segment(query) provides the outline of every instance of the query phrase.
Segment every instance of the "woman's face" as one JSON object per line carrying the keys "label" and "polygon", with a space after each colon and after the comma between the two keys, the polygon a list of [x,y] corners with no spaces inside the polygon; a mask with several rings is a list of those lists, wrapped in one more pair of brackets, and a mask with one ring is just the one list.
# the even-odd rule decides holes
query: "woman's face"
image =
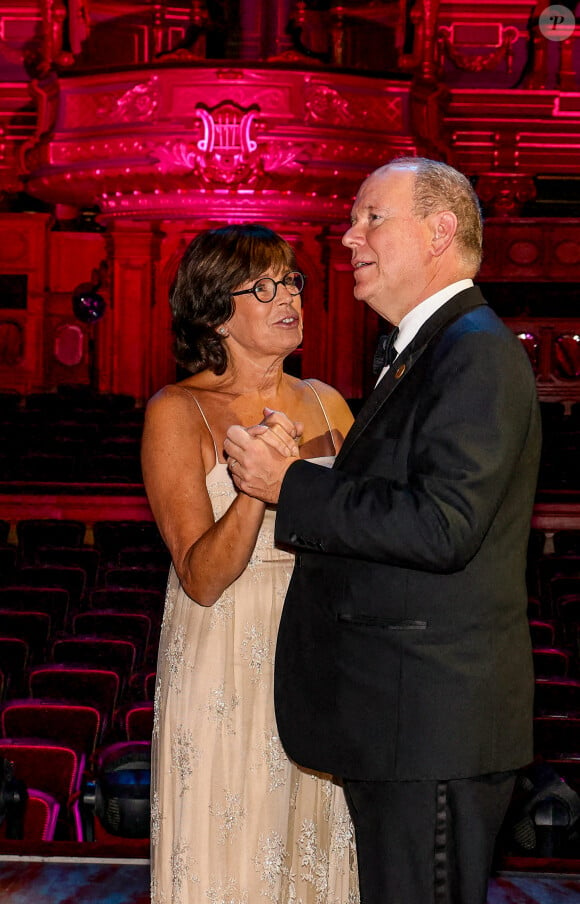
{"label": "woman's face", "polygon": [[[244,292],[234,297],[235,307],[234,314],[225,325],[229,333],[228,348],[252,356],[287,356],[301,344],[303,331],[301,305],[301,295],[292,295],[281,281],[289,271],[275,270],[271,268],[252,280],[248,280],[236,288],[235,292]],[[269,301],[260,301],[251,290],[255,286],[258,297],[267,297],[265,290],[267,286],[256,285],[266,276],[277,282],[275,297]]]}

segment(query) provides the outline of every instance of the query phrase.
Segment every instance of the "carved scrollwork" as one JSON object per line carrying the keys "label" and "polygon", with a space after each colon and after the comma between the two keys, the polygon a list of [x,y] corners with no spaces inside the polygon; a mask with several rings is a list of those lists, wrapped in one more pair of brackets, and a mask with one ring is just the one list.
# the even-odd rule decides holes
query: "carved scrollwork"
{"label": "carved scrollwork", "polygon": [[157,148],[155,152],[164,173],[180,169],[194,173],[207,183],[237,184],[243,181],[253,185],[262,167],[257,151],[258,145],[251,133],[254,120],[260,108],[256,105],[245,108],[228,101],[211,108],[198,103],[195,114],[202,127],[202,136],[193,144],[178,142],[168,147]]}
{"label": "carved scrollwork", "polygon": [[504,174],[484,173],[479,176],[477,182],[477,192],[480,199],[487,207],[489,214],[493,216],[516,216],[520,214],[523,206],[527,201],[533,200],[536,196],[536,189],[533,177],[525,174]]}
{"label": "carved scrollwork", "polygon": [[323,122],[335,125],[351,125],[355,119],[355,113],[351,110],[347,100],[333,87],[318,84],[309,86],[306,92],[305,104],[307,112],[307,120],[311,122]]}
{"label": "carved scrollwork", "polygon": [[454,45],[452,38],[452,28],[446,27],[440,27],[438,34],[438,39],[441,55],[445,55],[460,69],[471,72],[494,71],[506,60],[508,73],[512,71],[513,57],[513,47],[518,37],[518,30],[514,27],[510,26],[502,29],[502,39],[500,44],[493,50],[485,54],[468,54],[461,51]]}
{"label": "carved scrollwork", "polygon": [[100,116],[107,117],[110,122],[125,122],[144,121],[152,119],[159,104],[159,78],[154,76],[146,82],[140,83],[135,85],[121,95],[106,95],[101,101],[97,111]]}

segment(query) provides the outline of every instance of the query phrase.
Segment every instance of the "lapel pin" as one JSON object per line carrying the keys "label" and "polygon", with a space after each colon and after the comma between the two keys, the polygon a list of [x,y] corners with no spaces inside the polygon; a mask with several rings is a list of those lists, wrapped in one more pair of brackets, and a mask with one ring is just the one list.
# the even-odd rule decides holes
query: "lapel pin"
{"label": "lapel pin", "polygon": [[396,370],[394,375],[397,380],[401,378],[405,372],[406,370],[406,366],[405,364],[401,364]]}

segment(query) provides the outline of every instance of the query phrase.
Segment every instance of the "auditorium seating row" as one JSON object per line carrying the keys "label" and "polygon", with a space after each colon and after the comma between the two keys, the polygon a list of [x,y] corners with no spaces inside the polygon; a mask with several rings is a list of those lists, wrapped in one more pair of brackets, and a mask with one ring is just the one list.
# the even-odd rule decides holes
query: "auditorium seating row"
{"label": "auditorium seating row", "polygon": [[85,388],[59,387],[60,393],[35,393],[22,398],[18,393],[0,393],[0,428],[4,437],[0,454],[0,481],[13,481],[98,483],[103,482],[142,483],[139,459],[139,448],[144,416],[143,409],[135,407],[135,399],[127,395],[98,395]]}
{"label": "auditorium seating row", "polygon": [[[30,790],[25,829],[27,838],[82,839],[85,835],[80,803],[102,753],[115,744],[150,744],[157,649],[169,562],[168,553],[154,524],[149,521],[102,521],[88,527],[84,522],[64,519],[26,519],[11,525],[0,520],[0,755],[13,761]],[[554,533],[549,553],[543,531],[531,531],[528,560],[529,620],[536,676],[534,732],[536,755],[554,767],[580,793],[580,531],[565,530]],[[59,437],[54,419],[69,407],[60,424],[71,440],[96,449],[96,443],[119,442],[138,443],[143,419],[130,398],[118,400],[112,409],[86,398],[83,406],[73,391],[58,402],[41,398],[13,399],[11,416],[0,397],[0,419],[19,432],[28,417],[37,435]],[[574,448],[580,432],[580,407],[543,406],[544,425],[552,431],[545,447],[555,463],[568,447]],[[550,470],[544,458],[543,473],[549,478]],[[112,416],[100,417],[98,411],[113,411]]]}
{"label": "auditorium seating row", "polygon": [[[139,453],[144,413],[131,396],[98,396],[85,389],[73,391],[75,387],[61,387],[61,393],[38,393],[22,398],[16,393],[0,393],[0,428],[3,434],[3,443],[0,452],[0,482],[16,481],[25,482],[95,484],[109,483],[142,484]],[[580,452],[580,402],[566,407],[560,402],[546,402],[541,405],[543,425],[544,445],[539,480],[539,489],[580,490],[580,470],[577,465]]]}
{"label": "auditorium seating row", "polygon": [[[148,521],[97,521],[89,532],[83,522],[71,520],[29,519],[16,522],[15,543],[10,542],[10,524],[0,521],[0,756],[14,763],[15,775],[29,788],[23,837],[29,840],[86,840],[86,820],[82,804],[102,756],[114,746],[125,744],[150,745],[153,722],[153,701],[157,648],[169,562],[167,551],[154,524]],[[119,841],[101,828],[97,833],[100,841]],[[6,826],[0,825],[0,839],[6,835]]]}

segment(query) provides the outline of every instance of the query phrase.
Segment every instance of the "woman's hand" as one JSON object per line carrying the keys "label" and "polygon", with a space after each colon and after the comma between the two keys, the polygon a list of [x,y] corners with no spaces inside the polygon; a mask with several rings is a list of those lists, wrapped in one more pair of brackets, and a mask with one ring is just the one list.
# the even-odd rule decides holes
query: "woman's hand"
{"label": "woman's hand", "polygon": [[283,412],[264,407],[263,412],[264,416],[260,424],[246,428],[251,437],[259,437],[285,457],[299,457],[299,444],[304,430],[302,422],[292,422]]}

